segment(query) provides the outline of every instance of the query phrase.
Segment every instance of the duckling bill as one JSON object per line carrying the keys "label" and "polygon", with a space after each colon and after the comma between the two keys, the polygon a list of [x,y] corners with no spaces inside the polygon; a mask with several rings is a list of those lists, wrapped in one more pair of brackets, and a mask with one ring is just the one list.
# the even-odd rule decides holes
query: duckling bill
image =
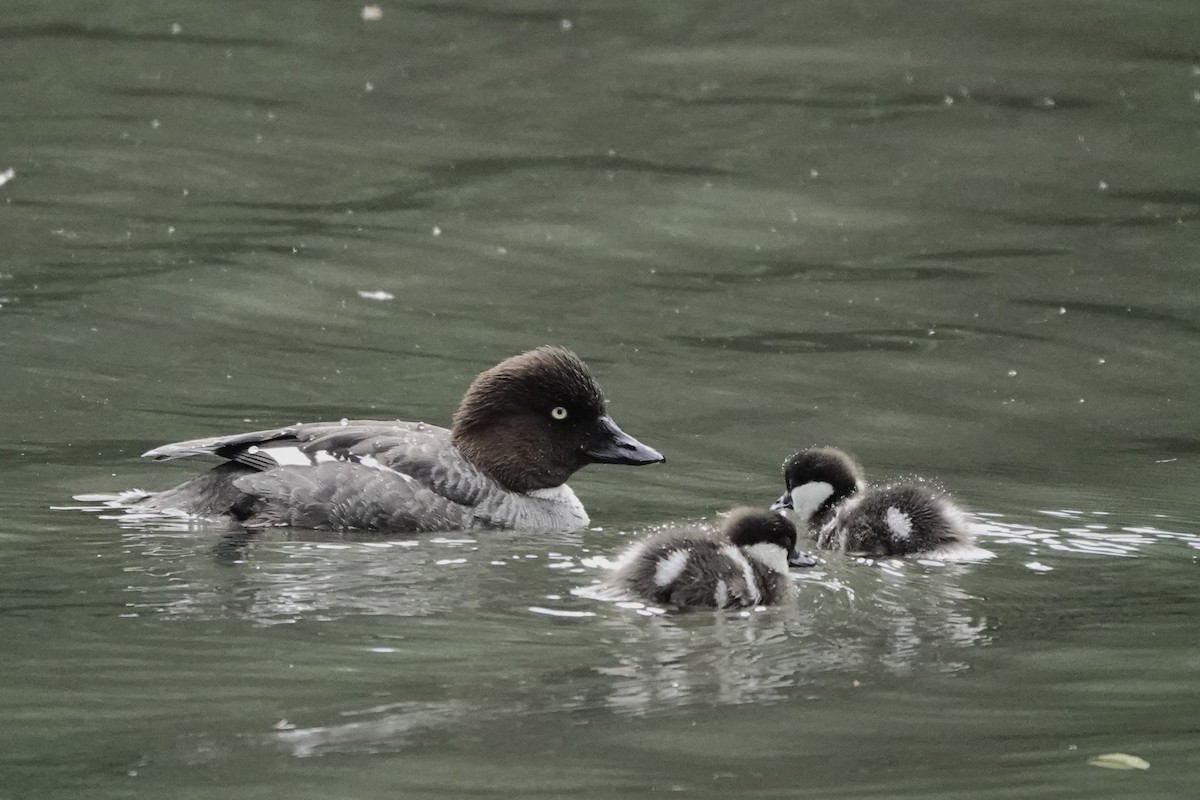
{"label": "duckling bill", "polygon": [[569,531],[588,525],[588,514],[565,480],[587,464],[645,465],[665,461],[659,452],[622,431],[608,414],[600,388],[583,360],[562,347],[543,346],[507,359],[477,376],[465,393],[448,429],[420,422],[365,420],[298,424],[275,429],[186,441],[156,447],[143,455],[156,461],[211,454],[225,460],[213,469],[174,488],[157,493],[129,492],[114,496],[81,496],[135,513],[208,518],[231,518],[245,528],[288,526],[317,529],[417,532],[484,529],[546,531]]}

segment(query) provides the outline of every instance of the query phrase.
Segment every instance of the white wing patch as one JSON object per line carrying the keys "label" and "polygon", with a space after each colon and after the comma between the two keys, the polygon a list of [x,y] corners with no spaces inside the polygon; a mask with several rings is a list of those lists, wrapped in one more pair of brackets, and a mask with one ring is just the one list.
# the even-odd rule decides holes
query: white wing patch
{"label": "white wing patch", "polygon": [[[312,458],[297,447],[271,447],[269,448],[257,448],[259,452],[268,456],[280,466],[312,466],[314,462]],[[256,448],[252,447],[249,452],[254,453]]]}
{"label": "white wing patch", "polygon": [[911,517],[896,507],[888,507],[885,517],[886,524],[891,534],[895,539],[906,540],[911,536],[913,525]]}
{"label": "white wing patch", "polygon": [[297,447],[275,447],[263,448],[251,447],[250,452],[258,452],[268,455],[278,466],[314,466],[318,464],[333,462],[355,463],[367,468],[385,472],[398,476],[410,483],[416,483],[415,479],[409,475],[389,467],[371,455],[359,456],[350,455],[339,459],[334,453],[327,450],[316,450],[309,454]]}
{"label": "white wing patch", "polygon": [[406,473],[400,472],[385,465],[372,456],[360,456],[356,461],[363,466],[373,469],[390,473],[399,476],[409,483],[416,483],[415,479]]}
{"label": "white wing patch", "polygon": [[757,604],[760,600],[760,593],[757,585],[752,567],[740,549],[736,545],[728,544],[721,547],[721,553],[731,562],[741,570],[746,586],[748,604]]}
{"label": "white wing patch", "polygon": [[812,481],[801,485],[794,488],[791,493],[794,514],[806,524],[810,521],[817,510],[834,492],[834,488],[829,482]]}
{"label": "white wing patch", "polygon": [[657,586],[666,587],[676,580],[686,567],[690,554],[688,550],[676,550],[658,561],[655,571],[654,581]]}

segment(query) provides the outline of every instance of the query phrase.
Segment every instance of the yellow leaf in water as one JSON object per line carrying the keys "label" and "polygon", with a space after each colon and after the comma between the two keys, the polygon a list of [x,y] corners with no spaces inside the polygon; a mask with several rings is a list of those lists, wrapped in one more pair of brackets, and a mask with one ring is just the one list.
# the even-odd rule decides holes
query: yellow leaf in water
{"label": "yellow leaf in water", "polygon": [[1093,766],[1114,769],[1128,770],[1137,769],[1145,770],[1150,768],[1150,763],[1139,757],[1123,753],[1109,753],[1090,758],[1087,763]]}

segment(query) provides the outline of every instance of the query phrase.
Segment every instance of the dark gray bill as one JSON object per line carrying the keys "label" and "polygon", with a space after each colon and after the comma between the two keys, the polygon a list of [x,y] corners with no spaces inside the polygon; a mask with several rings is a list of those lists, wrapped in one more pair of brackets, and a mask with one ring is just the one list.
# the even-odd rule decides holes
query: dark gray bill
{"label": "dark gray bill", "polygon": [[788,564],[792,567],[814,567],[818,562],[812,557],[806,554],[793,551],[788,558]]}
{"label": "dark gray bill", "polygon": [[598,422],[598,430],[592,441],[584,450],[584,454],[590,463],[596,463],[632,465],[640,465],[665,462],[664,456],[657,451],[641,443],[621,430],[609,416],[602,416]]}

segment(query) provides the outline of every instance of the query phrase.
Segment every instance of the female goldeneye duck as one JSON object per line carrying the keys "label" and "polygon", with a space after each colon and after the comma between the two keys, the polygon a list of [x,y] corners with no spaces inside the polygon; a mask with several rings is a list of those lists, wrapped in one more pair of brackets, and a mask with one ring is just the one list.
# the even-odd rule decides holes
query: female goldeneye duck
{"label": "female goldeneye duck", "polygon": [[745,507],[735,509],[723,520],[718,532],[694,527],[664,530],[632,544],[620,557],[604,584],[617,595],[651,603],[680,607],[743,608],[776,603],[792,594],[793,585],[788,575],[789,564],[810,566],[814,562],[796,553],[797,530],[787,519],[770,511]]}
{"label": "female goldeneye duck", "polygon": [[863,488],[865,484],[861,467],[846,453],[836,448],[825,447],[802,450],[788,457],[783,464],[782,469],[786,491],[770,508],[787,516],[799,529],[819,528],[830,519],[837,505]]}
{"label": "female goldeneye duck", "polygon": [[906,484],[869,488],[848,499],[837,507],[833,516],[817,533],[817,545],[823,549],[885,557],[918,554],[948,553],[970,547],[973,541],[964,512],[942,492],[923,486]]}
{"label": "female goldeneye duck", "polygon": [[897,556],[921,553],[948,553],[969,547],[973,541],[964,513],[947,495],[931,487],[907,484],[867,488],[861,468],[846,452],[833,448],[819,448],[802,451],[788,458],[783,468],[787,491],[770,508],[787,516],[800,526],[809,526],[816,534],[816,545],[823,549],[879,556]]}
{"label": "female goldeneye duck", "polygon": [[158,461],[194,455],[216,455],[227,461],[178,487],[157,493],[124,493],[108,503],[131,511],[207,517],[229,516],[245,527],[292,526],[304,528],[412,532],[476,529],[575,530],[590,522],[582,504],[564,481],[589,463],[640,465],[665,461],[660,453],[624,433],[606,413],[602,392],[584,362],[562,347],[544,346],[507,359],[476,377],[463,397],[449,430],[422,422],[364,421],[300,424],[276,429],[167,444],[143,454]]}

